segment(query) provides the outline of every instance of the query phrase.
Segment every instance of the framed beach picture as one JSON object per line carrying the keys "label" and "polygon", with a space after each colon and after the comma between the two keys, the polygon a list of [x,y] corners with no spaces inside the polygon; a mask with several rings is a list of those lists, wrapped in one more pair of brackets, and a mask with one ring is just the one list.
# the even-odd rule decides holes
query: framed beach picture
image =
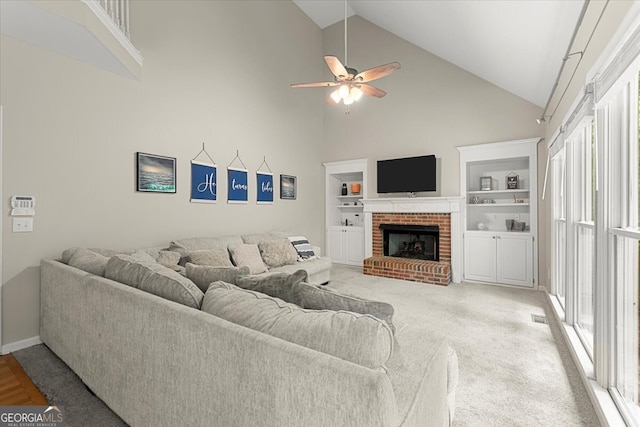
{"label": "framed beach picture", "polygon": [[296,177],[287,175],[280,175],[280,199],[296,199]]}
{"label": "framed beach picture", "polygon": [[142,192],[172,193],[176,193],[176,158],[136,152],[136,190]]}

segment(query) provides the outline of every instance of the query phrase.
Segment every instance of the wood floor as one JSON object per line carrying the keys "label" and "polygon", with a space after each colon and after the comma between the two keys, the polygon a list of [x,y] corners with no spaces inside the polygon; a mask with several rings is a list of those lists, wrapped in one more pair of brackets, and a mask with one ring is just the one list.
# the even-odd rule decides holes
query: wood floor
{"label": "wood floor", "polygon": [[0,356],[0,406],[43,406],[48,404],[45,398],[35,386],[14,357],[11,354]]}

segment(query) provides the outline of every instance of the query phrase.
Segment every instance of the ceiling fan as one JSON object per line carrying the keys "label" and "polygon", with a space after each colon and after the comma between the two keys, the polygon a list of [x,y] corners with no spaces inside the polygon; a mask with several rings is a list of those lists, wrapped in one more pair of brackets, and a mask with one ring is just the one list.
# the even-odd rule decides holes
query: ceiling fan
{"label": "ceiling fan", "polygon": [[[297,88],[300,87],[306,88],[313,87],[338,87],[330,95],[335,103],[342,103],[347,106],[360,99],[364,93],[364,95],[381,98],[387,95],[385,91],[368,84],[370,82],[386,76],[401,68],[399,62],[393,62],[379,66],[360,72],[355,69],[344,65],[336,56],[328,55],[323,57],[329,68],[334,76],[334,80],[326,82],[302,83],[291,84],[291,87]],[[345,64],[347,64],[347,0],[345,0],[345,9],[344,30],[345,38],[344,42]]]}

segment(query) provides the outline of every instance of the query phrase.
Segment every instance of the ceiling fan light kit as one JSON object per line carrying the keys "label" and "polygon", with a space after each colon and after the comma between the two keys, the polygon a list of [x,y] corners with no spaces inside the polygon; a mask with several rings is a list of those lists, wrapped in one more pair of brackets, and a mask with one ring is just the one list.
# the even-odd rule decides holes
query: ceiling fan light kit
{"label": "ceiling fan light kit", "polygon": [[[367,83],[369,82],[384,77],[399,69],[401,64],[394,62],[369,69],[360,73],[355,69],[344,65],[336,56],[328,55],[323,58],[334,76],[334,80],[329,82],[301,83],[291,84],[291,87],[331,87],[340,86],[331,92],[330,97],[336,104],[341,103],[347,106],[352,104],[360,99],[364,95],[380,98],[385,96],[386,92]],[[345,29],[345,64],[347,61],[347,5],[345,0],[345,17],[344,21]]]}

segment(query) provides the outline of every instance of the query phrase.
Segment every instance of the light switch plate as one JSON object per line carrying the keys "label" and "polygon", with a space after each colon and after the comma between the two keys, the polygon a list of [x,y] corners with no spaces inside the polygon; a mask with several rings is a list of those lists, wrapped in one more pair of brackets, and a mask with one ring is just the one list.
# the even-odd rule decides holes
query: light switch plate
{"label": "light switch plate", "polygon": [[13,232],[32,232],[33,230],[33,218],[23,218],[15,217],[17,218],[13,218]]}

